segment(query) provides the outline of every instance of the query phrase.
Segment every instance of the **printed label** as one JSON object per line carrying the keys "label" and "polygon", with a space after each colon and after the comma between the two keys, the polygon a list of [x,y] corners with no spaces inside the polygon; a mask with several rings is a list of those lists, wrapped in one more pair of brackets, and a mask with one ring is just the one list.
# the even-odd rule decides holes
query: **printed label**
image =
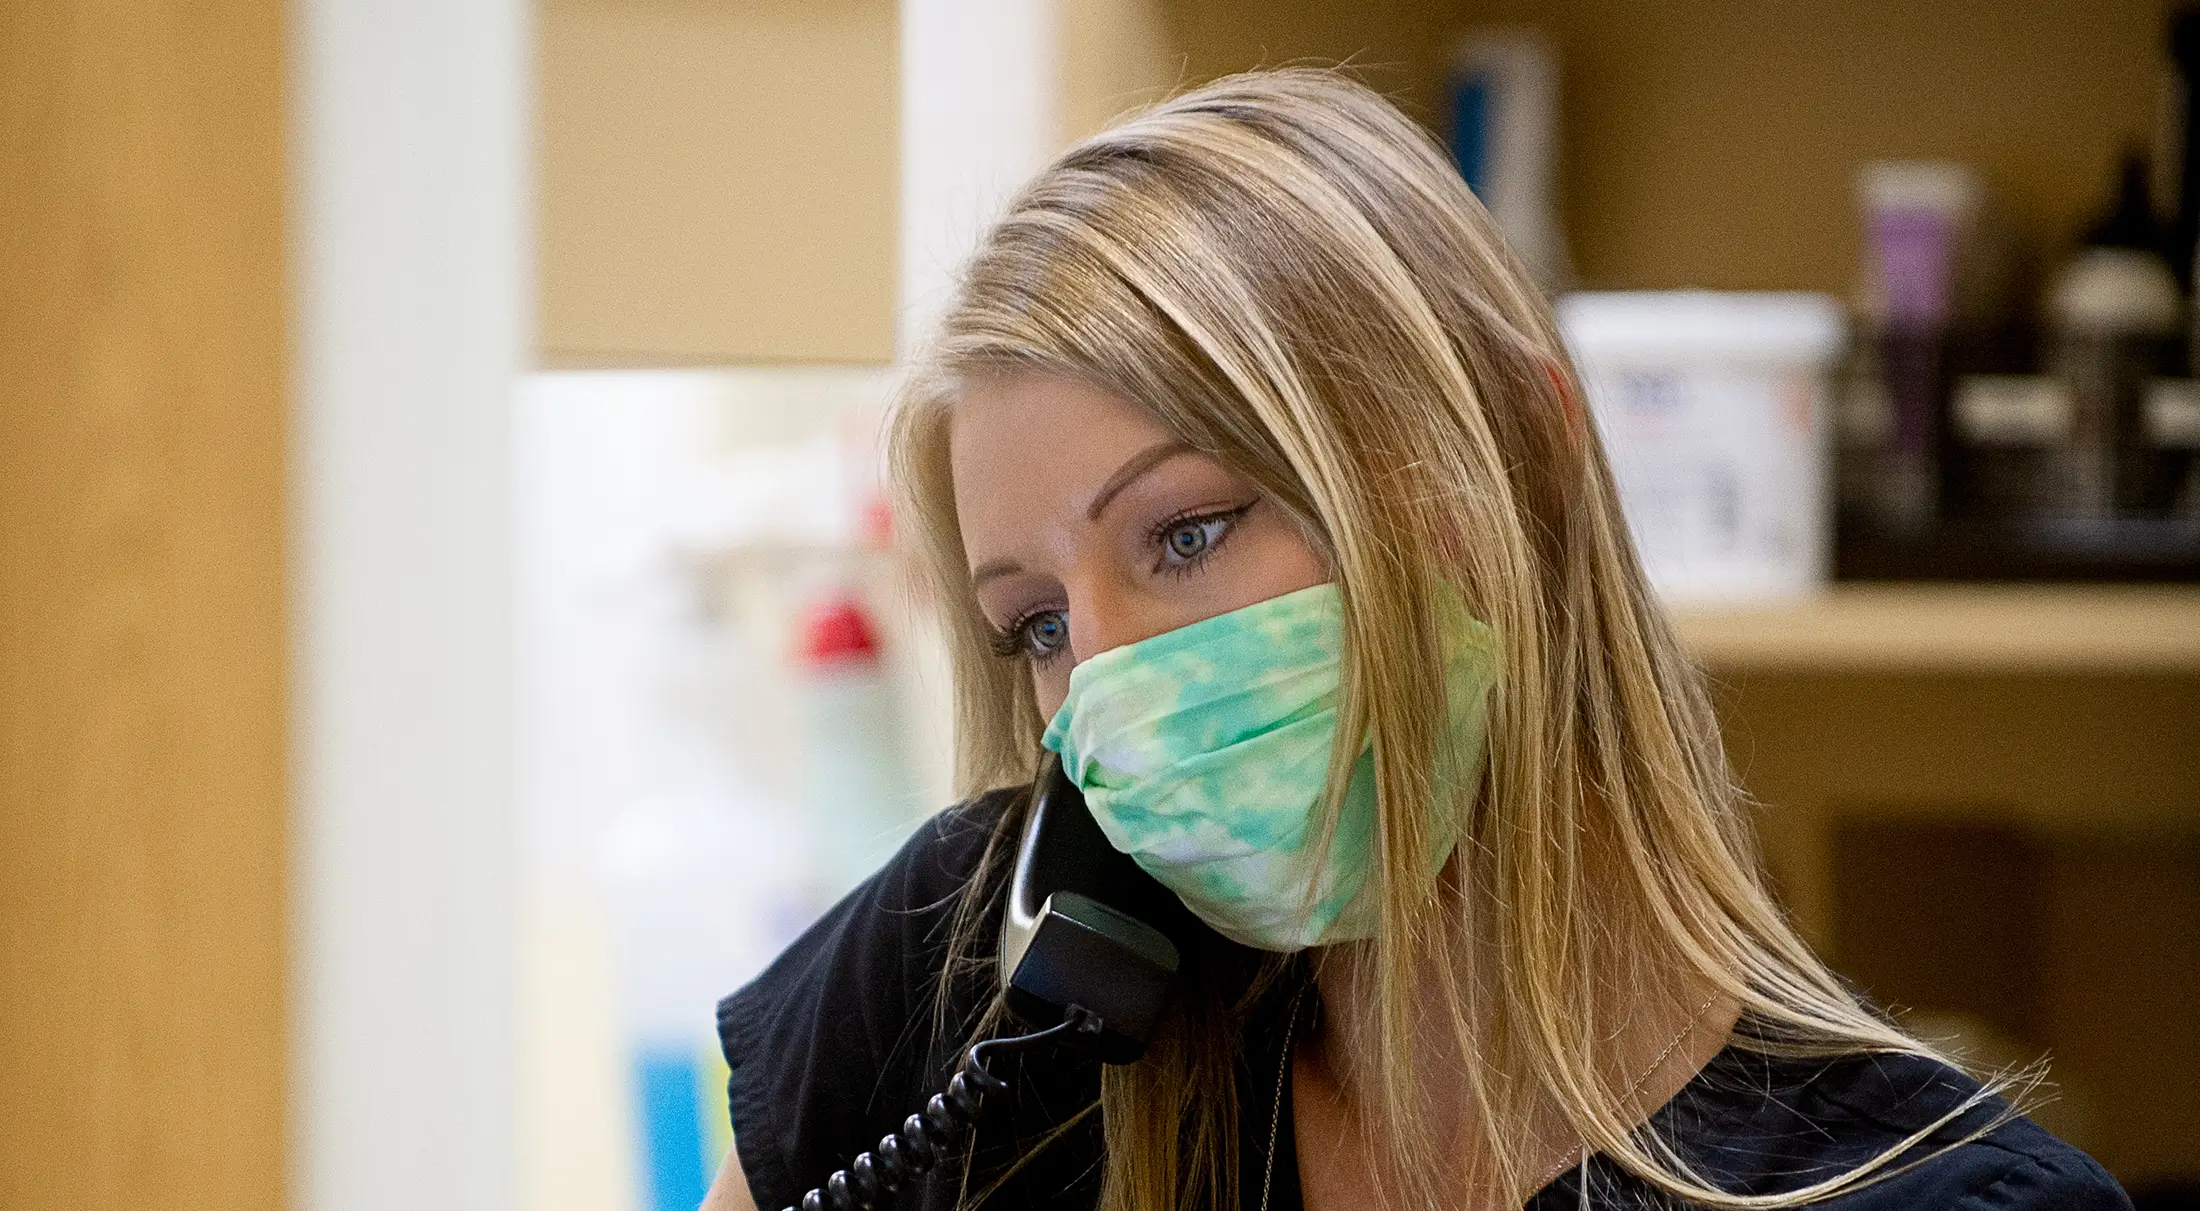
{"label": "printed label", "polygon": [[1957,434],[1968,443],[1986,446],[2050,446],[2066,441],[2072,432],[2076,408],[2067,382],[2051,376],[1977,375],[1960,378],[1955,389],[1953,412]]}
{"label": "printed label", "polygon": [[2148,383],[2142,410],[2143,425],[2149,439],[2155,447],[2171,449],[2200,449],[2200,379],[2156,379]]}

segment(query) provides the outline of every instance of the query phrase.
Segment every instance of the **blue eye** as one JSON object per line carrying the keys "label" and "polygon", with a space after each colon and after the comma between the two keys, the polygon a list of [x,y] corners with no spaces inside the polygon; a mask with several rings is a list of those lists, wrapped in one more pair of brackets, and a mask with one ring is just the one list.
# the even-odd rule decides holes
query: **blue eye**
{"label": "blue eye", "polygon": [[1055,655],[1067,647],[1070,636],[1066,612],[1058,610],[1047,610],[1028,616],[1017,628],[1024,651],[1033,659],[1042,661]]}
{"label": "blue eye", "polygon": [[1180,560],[1186,560],[1196,557],[1209,547],[1221,528],[1219,521],[1181,523],[1171,530],[1166,537],[1167,555]]}
{"label": "blue eye", "polygon": [[1057,608],[1033,611],[992,632],[988,642],[995,655],[1005,659],[1026,659],[1034,663],[1045,663],[1069,648],[1070,634],[1067,610]]}
{"label": "blue eye", "polygon": [[1155,530],[1154,537],[1161,549],[1159,560],[1160,570],[1185,571],[1211,553],[1222,543],[1233,525],[1252,507],[1247,505],[1222,512],[1178,518],[1165,522]]}

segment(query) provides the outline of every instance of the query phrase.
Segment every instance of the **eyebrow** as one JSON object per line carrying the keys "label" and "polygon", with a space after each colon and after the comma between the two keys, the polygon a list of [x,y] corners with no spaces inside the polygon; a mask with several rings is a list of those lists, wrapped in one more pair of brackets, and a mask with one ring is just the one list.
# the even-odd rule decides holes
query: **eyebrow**
{"label": "eyebrow", "polygon": [[1179,455],[1197,453],[1192,447],[1179,440],[1169,440],[1157,444],[1131,457],[1116,470],[1096,493],[1086,512],[1088,522],[1097,521],[1114,498],[1138,479],[1161,464]]}
{"label": "eyebrow", "polygon": [[1017,573],[1023,570],[1021,564],[1011,559],[995,559],[982,564],[972,572],[972,587],[976,588],[990,580],[1003,576]]}
{"label": "eyebrow", "polygon": [[[1197,453],[1194,448],[1179,440],[1167,440],[1145,449],[1124,462],[1096,492],[1086,511],[1087,522],[1096,521],[1116,496],[1145,474],[1178,455]],[[1023,566],[1014,559],[1004,558],[986,561],[971,572],[971,581],[973,589],[991,580],[1023,571]]]}

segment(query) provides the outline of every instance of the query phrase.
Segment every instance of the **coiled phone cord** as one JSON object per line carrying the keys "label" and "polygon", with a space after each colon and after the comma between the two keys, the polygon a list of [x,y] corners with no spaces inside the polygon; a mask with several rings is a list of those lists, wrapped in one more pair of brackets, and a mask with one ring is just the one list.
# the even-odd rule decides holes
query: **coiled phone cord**
{"label": "coiled phone cord", "polygon": [[799,1211],[881,1211],[906,1184],[934,1168],[975,1124],[984,1099],[1008,1086],[986,1066],[993,1055],[1021,1052],[1053,1041],[1074,1036],[1097,1037],[1103,1028],[1101,1019],[1080,1006],[1071,1005],[1060,1024],[1031,1034],[983,1041],[972,1046],[942,1092],[931,1097],[921,1113],[908,1116],[899,1132],[883,1136],[875,1150],[858,1155],[845,1169],[834,1172],[823,1185],[806,1193],[798,1203]]}

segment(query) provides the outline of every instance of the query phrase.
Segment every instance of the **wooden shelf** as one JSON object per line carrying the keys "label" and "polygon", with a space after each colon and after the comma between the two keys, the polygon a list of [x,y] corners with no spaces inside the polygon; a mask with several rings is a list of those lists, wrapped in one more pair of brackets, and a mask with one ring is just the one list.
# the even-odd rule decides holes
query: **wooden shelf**
{"label": "wooden shelf", "polygon": [[1840,585],[1815,598],[1769,606],[1724,609],[1679,608],[1674,616],[1684,639],[1714,672],[2200,672],[2200,587],[2132,585],[2035,586],[2033,585]]}

